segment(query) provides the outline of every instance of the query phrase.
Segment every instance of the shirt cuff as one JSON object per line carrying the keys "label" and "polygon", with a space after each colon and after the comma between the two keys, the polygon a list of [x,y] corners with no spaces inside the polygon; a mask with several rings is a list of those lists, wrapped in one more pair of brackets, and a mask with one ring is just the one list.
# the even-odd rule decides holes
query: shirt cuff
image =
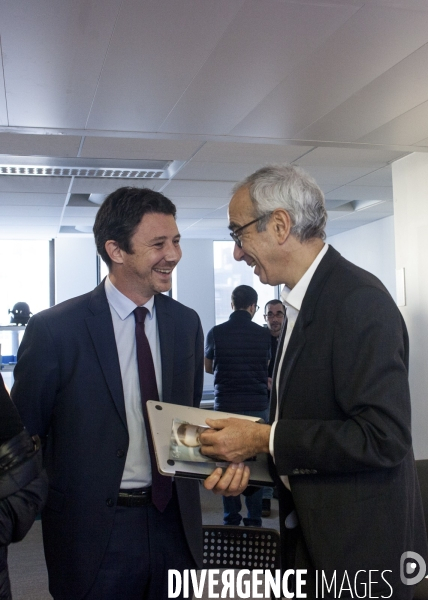
{"label": "shirt cuff", "polygon": [[271,426],[270,436],[269,441],[269,452],[275,462],[274,451],[274,438],[275,430],[277,423],[277,421],[274,421]]}

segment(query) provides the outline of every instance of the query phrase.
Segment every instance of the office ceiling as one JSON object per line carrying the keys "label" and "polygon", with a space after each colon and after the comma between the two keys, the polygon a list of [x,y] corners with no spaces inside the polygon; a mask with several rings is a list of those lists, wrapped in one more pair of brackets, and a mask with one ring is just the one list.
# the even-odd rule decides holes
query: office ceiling
{"label": "office ceiling", "polygon": [[[90,194],[105,194],[125,184],[161,190],[177,204],[179,227],[184,238],[227,239],[227,205],[233,184],[257,168],[271,162],[291,162],[301,165],[315,177],[326,194],[329,217],[328,232],[330,236],[394,214],[390,163],[412,152],[428,152],[428,0],[63,0],[18,0],[0,3],[1,66],[0,91],[0,221],[0,238],[54,238],[60,235],[88,235],[98,207],[88,199]],[[167,172],[156,173],[143,161],[167,161]],[[36,175],[41,165],[49,175]],[[134,177],[145,169],[146,178]]]}

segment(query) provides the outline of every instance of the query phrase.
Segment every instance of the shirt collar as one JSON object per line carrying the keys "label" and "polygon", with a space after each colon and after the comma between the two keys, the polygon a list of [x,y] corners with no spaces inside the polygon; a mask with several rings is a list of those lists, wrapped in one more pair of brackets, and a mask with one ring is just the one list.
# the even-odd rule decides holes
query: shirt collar
{"label": "shirt collar", "polygon": [[324,244],[324,246],[308,269],[297,283],[292,290],[285,285],[281,293],[281,298],[285,304],[294,308],[299,312],[305,295],[311,280],[317,268],[328,249],[328,244]]}
{"label": "shirt collar", "polygon": [[[122,321],[125,320],[135,309],[137,306],[133,301],[119,291],[110,280],[108,275],[105,280],[105,290],[108,302],[114,309]],[[154,306],[154,296],[152,296],[143,306],[149,310],[149,319],[153,318]]]}

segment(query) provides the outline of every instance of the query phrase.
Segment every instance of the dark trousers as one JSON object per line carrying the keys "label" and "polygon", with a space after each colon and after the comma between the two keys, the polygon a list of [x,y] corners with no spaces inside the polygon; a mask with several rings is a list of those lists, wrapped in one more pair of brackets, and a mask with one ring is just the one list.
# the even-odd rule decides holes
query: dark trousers
{"label": "dark trousers", "polygon": [[85,596],[85,600],[163,600],[168,598],[168,569],[197,569],[187,544],[181,521],[176,495],[175,494],[162,514],[151,504],[141,507],[116,507],[114,524],[108,546],[95,581],[89,593]]}

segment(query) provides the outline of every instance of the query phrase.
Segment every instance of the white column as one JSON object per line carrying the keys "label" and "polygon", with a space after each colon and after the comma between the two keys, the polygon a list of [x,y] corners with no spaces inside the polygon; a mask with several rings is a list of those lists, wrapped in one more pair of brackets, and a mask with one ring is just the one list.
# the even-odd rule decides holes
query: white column
{"label": "white column", "polygon": [[412,426],[416,459],[428,458],[428,403],[427,399],[428,393],[428,153],[414,153],[392,164],[395,224],[396,266],[398,270],[404,269],[405,289],[405,305],[400,307],[408,329],[410,338],[410,384],[412,400]]}

